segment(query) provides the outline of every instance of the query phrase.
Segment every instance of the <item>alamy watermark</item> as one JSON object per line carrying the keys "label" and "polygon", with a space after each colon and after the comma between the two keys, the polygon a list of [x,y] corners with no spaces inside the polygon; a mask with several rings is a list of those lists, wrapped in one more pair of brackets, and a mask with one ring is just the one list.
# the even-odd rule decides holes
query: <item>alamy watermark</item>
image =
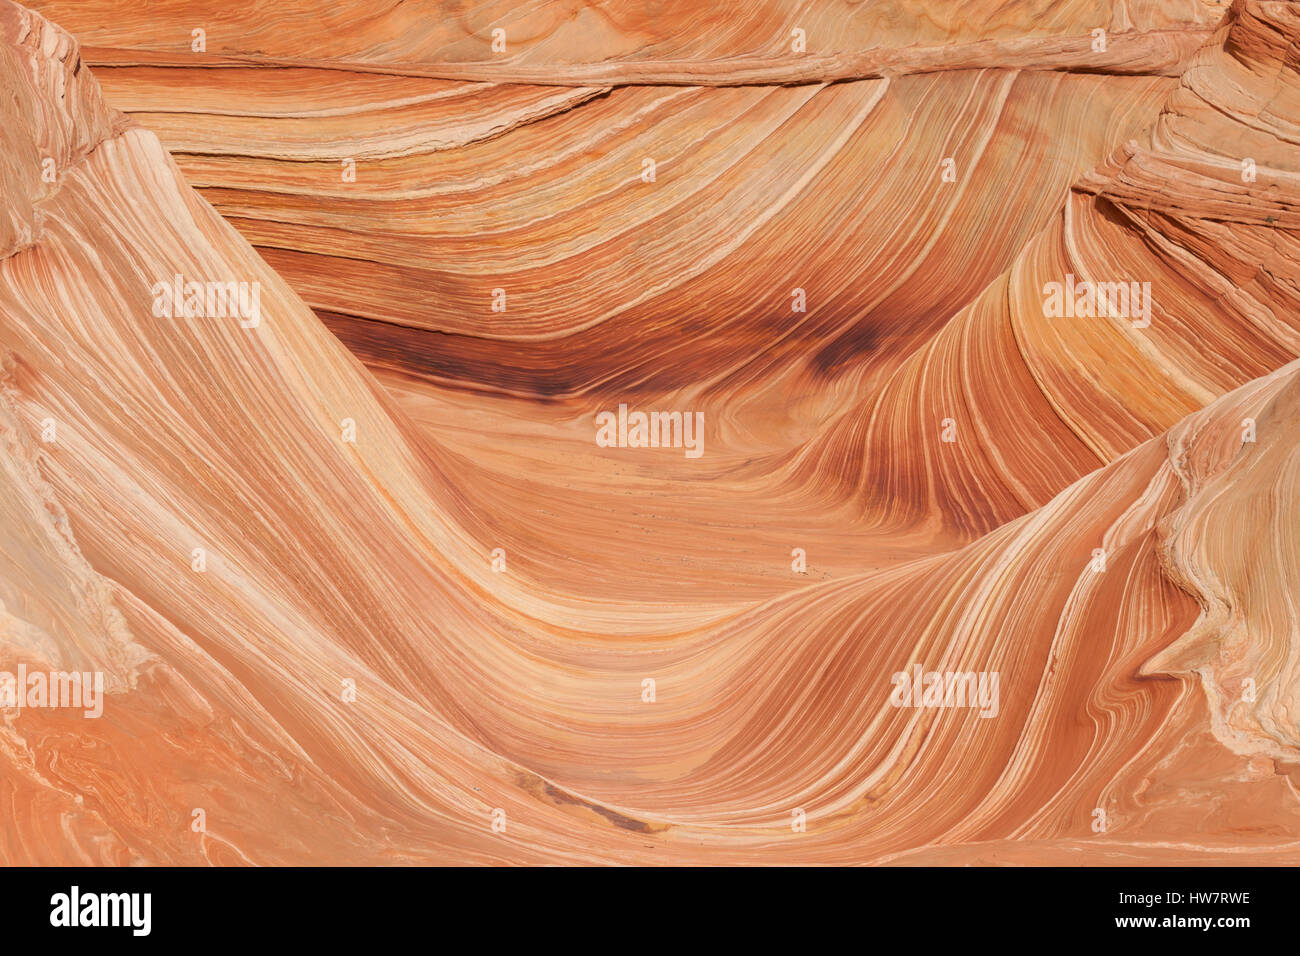
{"label": "alamy watermark", "polygon": [[151,931],[151,894],[147,892],[117,893],[82,893],[78,885],[73,885],[68,893],[56,893],[51,898],[50,925],[54,927],[130,927],[134,936],[148,936]]}
{"label": "alamy watermark", "polygon": [[1103,317],[1131,319],[1136,328],[1147,328],[1151,322],[1151,282],[1077,282],[1074,274],[1067,274],[1065,282],[1049,282],[1043,286],[1043,315],[1048,318]]}
{"label": "alamy watermark", "polygon": [[924,671],[920,664],[915,664],[910,672],[896,672],[891,678],[891,683],[895,685],[889,701],[894,707],[939,708],[979,708],[979,717],[984,718],[996,717],[999,711],[999,672],[954,672]]}
{"label": "alamy watermark", "polygon": [[617,411],[601,411],[595,417],[596,432],[595,441],[601,447],[638,448],[683,448],[686,458],[699,458],[703,452],[703,412],[658,411],[648,412],[636,410],[629,412],[627,404],[619,404]]}
{"label": "alamy watermark", "polygon": [[86,718],[99,718],[103,712],[103,672],[36,671],[29,673],[25,664],[20,664],[16,675],[7,671],[0,671],[0,709],[49,708],[81,708]]}
{"label": "alamy watermark", "polygon": [[261,284],[256,281],[188,281],[178,272],[168,281],[159,281],[152,286],[153,304],[153,316],[160,318],[239,318],[242,328],[255,328],[260,324],[261,314],[260,306]]}

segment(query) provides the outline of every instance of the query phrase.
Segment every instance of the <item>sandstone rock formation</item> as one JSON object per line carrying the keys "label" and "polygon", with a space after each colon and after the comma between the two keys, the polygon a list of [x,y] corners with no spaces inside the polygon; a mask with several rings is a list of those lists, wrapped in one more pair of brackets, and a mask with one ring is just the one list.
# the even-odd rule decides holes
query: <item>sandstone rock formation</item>
{"label": "sandstone rock formation", "polygon": [[[0,707],[5,863],[440,863],[1293,864],[1300,860],[1300,536],[1300,152],[1300,13],[1284,2],[977,4],[955,19],[922,2],[676,3],[405,4],[373,14],[365,4],[0,3],[0,668],[103,674],[103,716],[64,706]],[[596,417],[620,408],[703,416],[699,447],[605,447]],[[979,675],[983,706],[898,701],[930,672]]]}

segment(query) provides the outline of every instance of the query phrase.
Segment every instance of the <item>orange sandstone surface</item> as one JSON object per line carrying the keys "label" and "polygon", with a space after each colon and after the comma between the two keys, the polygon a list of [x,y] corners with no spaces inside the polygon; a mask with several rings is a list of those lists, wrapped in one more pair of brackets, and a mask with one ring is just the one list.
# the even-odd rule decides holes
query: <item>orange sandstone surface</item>
{"label": "orange sandstone surface", "polygon": [[[618,2],[362,3],[0,2],[0,672],[100,674],[103,712],[0,699],[0,864],[1262,864],[1300,863],[1300,8],[1277,2],[1062,3]],[[663,411],[663,445],[637,448],[636,414]]]}

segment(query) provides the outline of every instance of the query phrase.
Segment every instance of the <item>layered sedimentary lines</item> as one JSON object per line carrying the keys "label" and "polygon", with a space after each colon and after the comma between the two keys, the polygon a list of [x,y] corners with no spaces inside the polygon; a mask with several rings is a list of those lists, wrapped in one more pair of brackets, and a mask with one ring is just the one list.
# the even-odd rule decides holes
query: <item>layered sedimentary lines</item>
{"label": "layered sedimentary lines", "polygon": [[[5,863],[1295,863],[1300,857],[1296,693],[1300,389],[1297,13],[1287,4],[978,3],[938,18],[924,3],[719,4],[691,13],[658,3],[363,7],[38,4],[39,14],[0,0],[0,715]],[[103,674],[100,717],[5,683],[18,670]]]}
{"label": "layered sedimentary lines", "polygon": [[[657,82],[691,85],[830,81],[896,73],[959,68],[1039,66],[1050,69],[1176,74],[1181,58],[1212,30],[1227,5],[1219,0],[1180,0],[1159,4],[1113,4],[1100,0],[1030,0],[1009,4],[977,3],[955,8],[911,0],[864,4],[851,0],[766,0],[685,6],[670,0],[573,0],[522,7],[504,0],[482,3],[397,3],[374,5],[344,0],[323,11],[308,0],[234,11],[219,3],[168,0],[144,10],[123,6],[102,17],[105,7],[55,1],[41,6],[82,40],[93,62],[193,66],[193,53],[219,65],[267,62],[505,82],[556,84]],[[1094,30],[1105,30],[1113,42],[1096,50]],[[797,59],[790,56],[801,33],[804,43]],[[204,32],[201,46],[191,42],[194,29]]]}

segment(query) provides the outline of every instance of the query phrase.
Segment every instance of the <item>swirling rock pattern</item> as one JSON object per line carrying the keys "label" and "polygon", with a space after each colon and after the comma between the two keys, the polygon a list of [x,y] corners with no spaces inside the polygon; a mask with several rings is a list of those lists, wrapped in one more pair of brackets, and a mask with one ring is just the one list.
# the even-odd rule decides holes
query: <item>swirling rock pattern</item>
{"label": "swirling rock pattern", "polygon": [[[4,863],[444,863],[1293,864],[1300,860],[1299,470],[1300,15],[1287,3],[973,3],[940,18],[924,3],[719,3],[688,12],[668,2],[403,5],[0,3],[0,542],[0,667],[102,673],[103,716],[63,707],[0,707]],[[596,416],[622,407],[702,415],[697,448],[606,447]],[[159,308],[190,279],[257,291],[255,311]],[[898,699],[933,672],[978,675],[979,707]],[[1123,284],[1126,297],[1094,309],[1096,283]]]}

